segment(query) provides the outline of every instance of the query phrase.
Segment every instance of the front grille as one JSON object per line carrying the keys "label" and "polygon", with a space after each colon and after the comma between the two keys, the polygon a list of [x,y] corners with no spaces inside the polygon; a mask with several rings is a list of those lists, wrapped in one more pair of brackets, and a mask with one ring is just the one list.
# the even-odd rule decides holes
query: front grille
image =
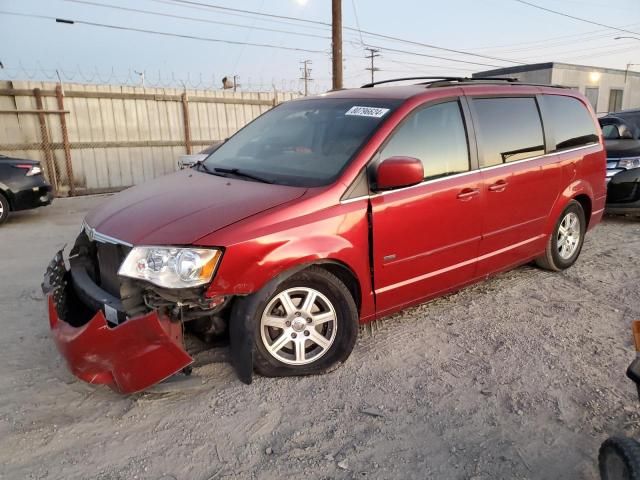
{"label": "front grille", "polygon": [[97,242],[91,242],[94,244],[97,258],[97,274],[99,277],[98,282],[103,289],[120,299],[120,281],[117,274],[119,269],[130,249],[130,247],[118,244]]}

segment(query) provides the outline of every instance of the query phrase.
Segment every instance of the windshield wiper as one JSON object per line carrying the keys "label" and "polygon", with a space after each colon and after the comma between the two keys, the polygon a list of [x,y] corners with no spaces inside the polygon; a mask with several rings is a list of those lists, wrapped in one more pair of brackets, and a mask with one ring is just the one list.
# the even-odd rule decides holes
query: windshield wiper
{"label": "windshield wiper", "polygon": [[237,168],[231,168],[215,167],[213,171],[225,174],[229,174],[254,180],[263,183],[272,184],[273,182],[267,179],[247,173],[241,171]]}

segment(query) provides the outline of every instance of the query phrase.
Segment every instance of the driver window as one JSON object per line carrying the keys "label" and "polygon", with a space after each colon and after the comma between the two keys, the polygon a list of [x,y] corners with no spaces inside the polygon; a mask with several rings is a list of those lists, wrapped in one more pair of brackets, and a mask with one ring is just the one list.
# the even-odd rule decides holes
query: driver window
{"label": "driver window", "polygon": [[423,108],[410,114],[394,133],[391,138],[381,151],[380,159],[384,159],[394,156],[404,156],[416,158],[422,161],[426,180],[468,171],[470,169],[468,143],[460,105],[456,100]]}

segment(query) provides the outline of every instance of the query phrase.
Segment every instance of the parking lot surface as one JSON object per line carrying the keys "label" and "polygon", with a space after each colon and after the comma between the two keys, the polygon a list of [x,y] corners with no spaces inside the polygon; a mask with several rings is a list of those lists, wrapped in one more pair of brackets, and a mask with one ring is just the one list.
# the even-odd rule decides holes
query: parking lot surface
{"label": "parking lot surface", "polygon": [[77,381],[66,369],[51,340],[40,283],[44,269],[56,250],[73,242],[85,213],[105,200],[106,196],[60,199],[50,207],[14,215],[0,230],[0,479],[187,479],[256,478],[493,479],[497,478],[568,479],[597,478],[597,447],[609,434],[640,434],[638,399],[633,384],[623,375],[634,354],[629,324],[640,315],[640,220],[610,217],[588,235],[578,264],[559,274],[525,266],[449,296],[406,311],[362,329],[355,350],[345,365],[327,376],[273,379],[256,376],[250,387],[239,382],[227,360],[228,352],[223,348],[201,355],[191,379],[127,397]]}

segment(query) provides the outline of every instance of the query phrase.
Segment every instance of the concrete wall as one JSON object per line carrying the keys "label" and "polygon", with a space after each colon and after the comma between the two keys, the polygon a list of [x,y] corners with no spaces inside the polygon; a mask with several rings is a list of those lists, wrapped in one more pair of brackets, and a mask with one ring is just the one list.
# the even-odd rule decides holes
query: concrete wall
{"label": "concrete wall", "polygon": [[[264,93],[167,89],[103,85],[64,84],[63,113],[59,111],[54,83],[19,81],[2,81],[0,85],[0,154],[43,161],[47,176],[63,195],[72,185],[76,193],[116,190],[174,171],[177,158],[191,149],[194,154],[208,145],[228,137],[250,121],[279,103],[298,97],[296,93]],[[34,92],[36,88],[41,90],[43,110],[50,113],[37,115],[38,107]],[[66,121],[66,139],[61,122],[62,115]],[[190,138],[187,142],[186,123]]]}
{"label": "concrete wall", "polygon": [[489,76],[504,78],[516,78],[523,82],[535,83],[544,84],[550,84],[552,75],[551,69],[540,69],[542,70],[537,70],[525,72],[521,72],[505,74],[491,75]]}
{"label": "concrete wall", "polygon": [[507,77],[516,78],[524,82],[546,84],[554,84],[574,88],[586,95],[588,88],[598,88],[598,96],[595,110],[600,115],[608,114],[610,93],[612,89],[623,89],[622,109],[640,108],[640,73],[631,71],[626,74],[620,70],[554,63],[541,64],[549,68],[540,68],[535,70],[510,72],[510,70],[518,70],[526,67],[516,67],[497,70],[480,72],[474,75],[482,76]]}
{"label": "concrete wall", "polygon": [[625,81],[625,73],[609,70],[600,70],[584,68],[579,69],[566,67],[557,67],[553,69],[552,83],[568,86],[576,87],[584,94],[587,87],[598,88],[598,100],[595,111],[599,114],[604,114],[608,113],[610,93],[611,89],[619,89],[623,90],[622,109],[640,108],[640,76],[636,73],[631,73],[627,75]]}

